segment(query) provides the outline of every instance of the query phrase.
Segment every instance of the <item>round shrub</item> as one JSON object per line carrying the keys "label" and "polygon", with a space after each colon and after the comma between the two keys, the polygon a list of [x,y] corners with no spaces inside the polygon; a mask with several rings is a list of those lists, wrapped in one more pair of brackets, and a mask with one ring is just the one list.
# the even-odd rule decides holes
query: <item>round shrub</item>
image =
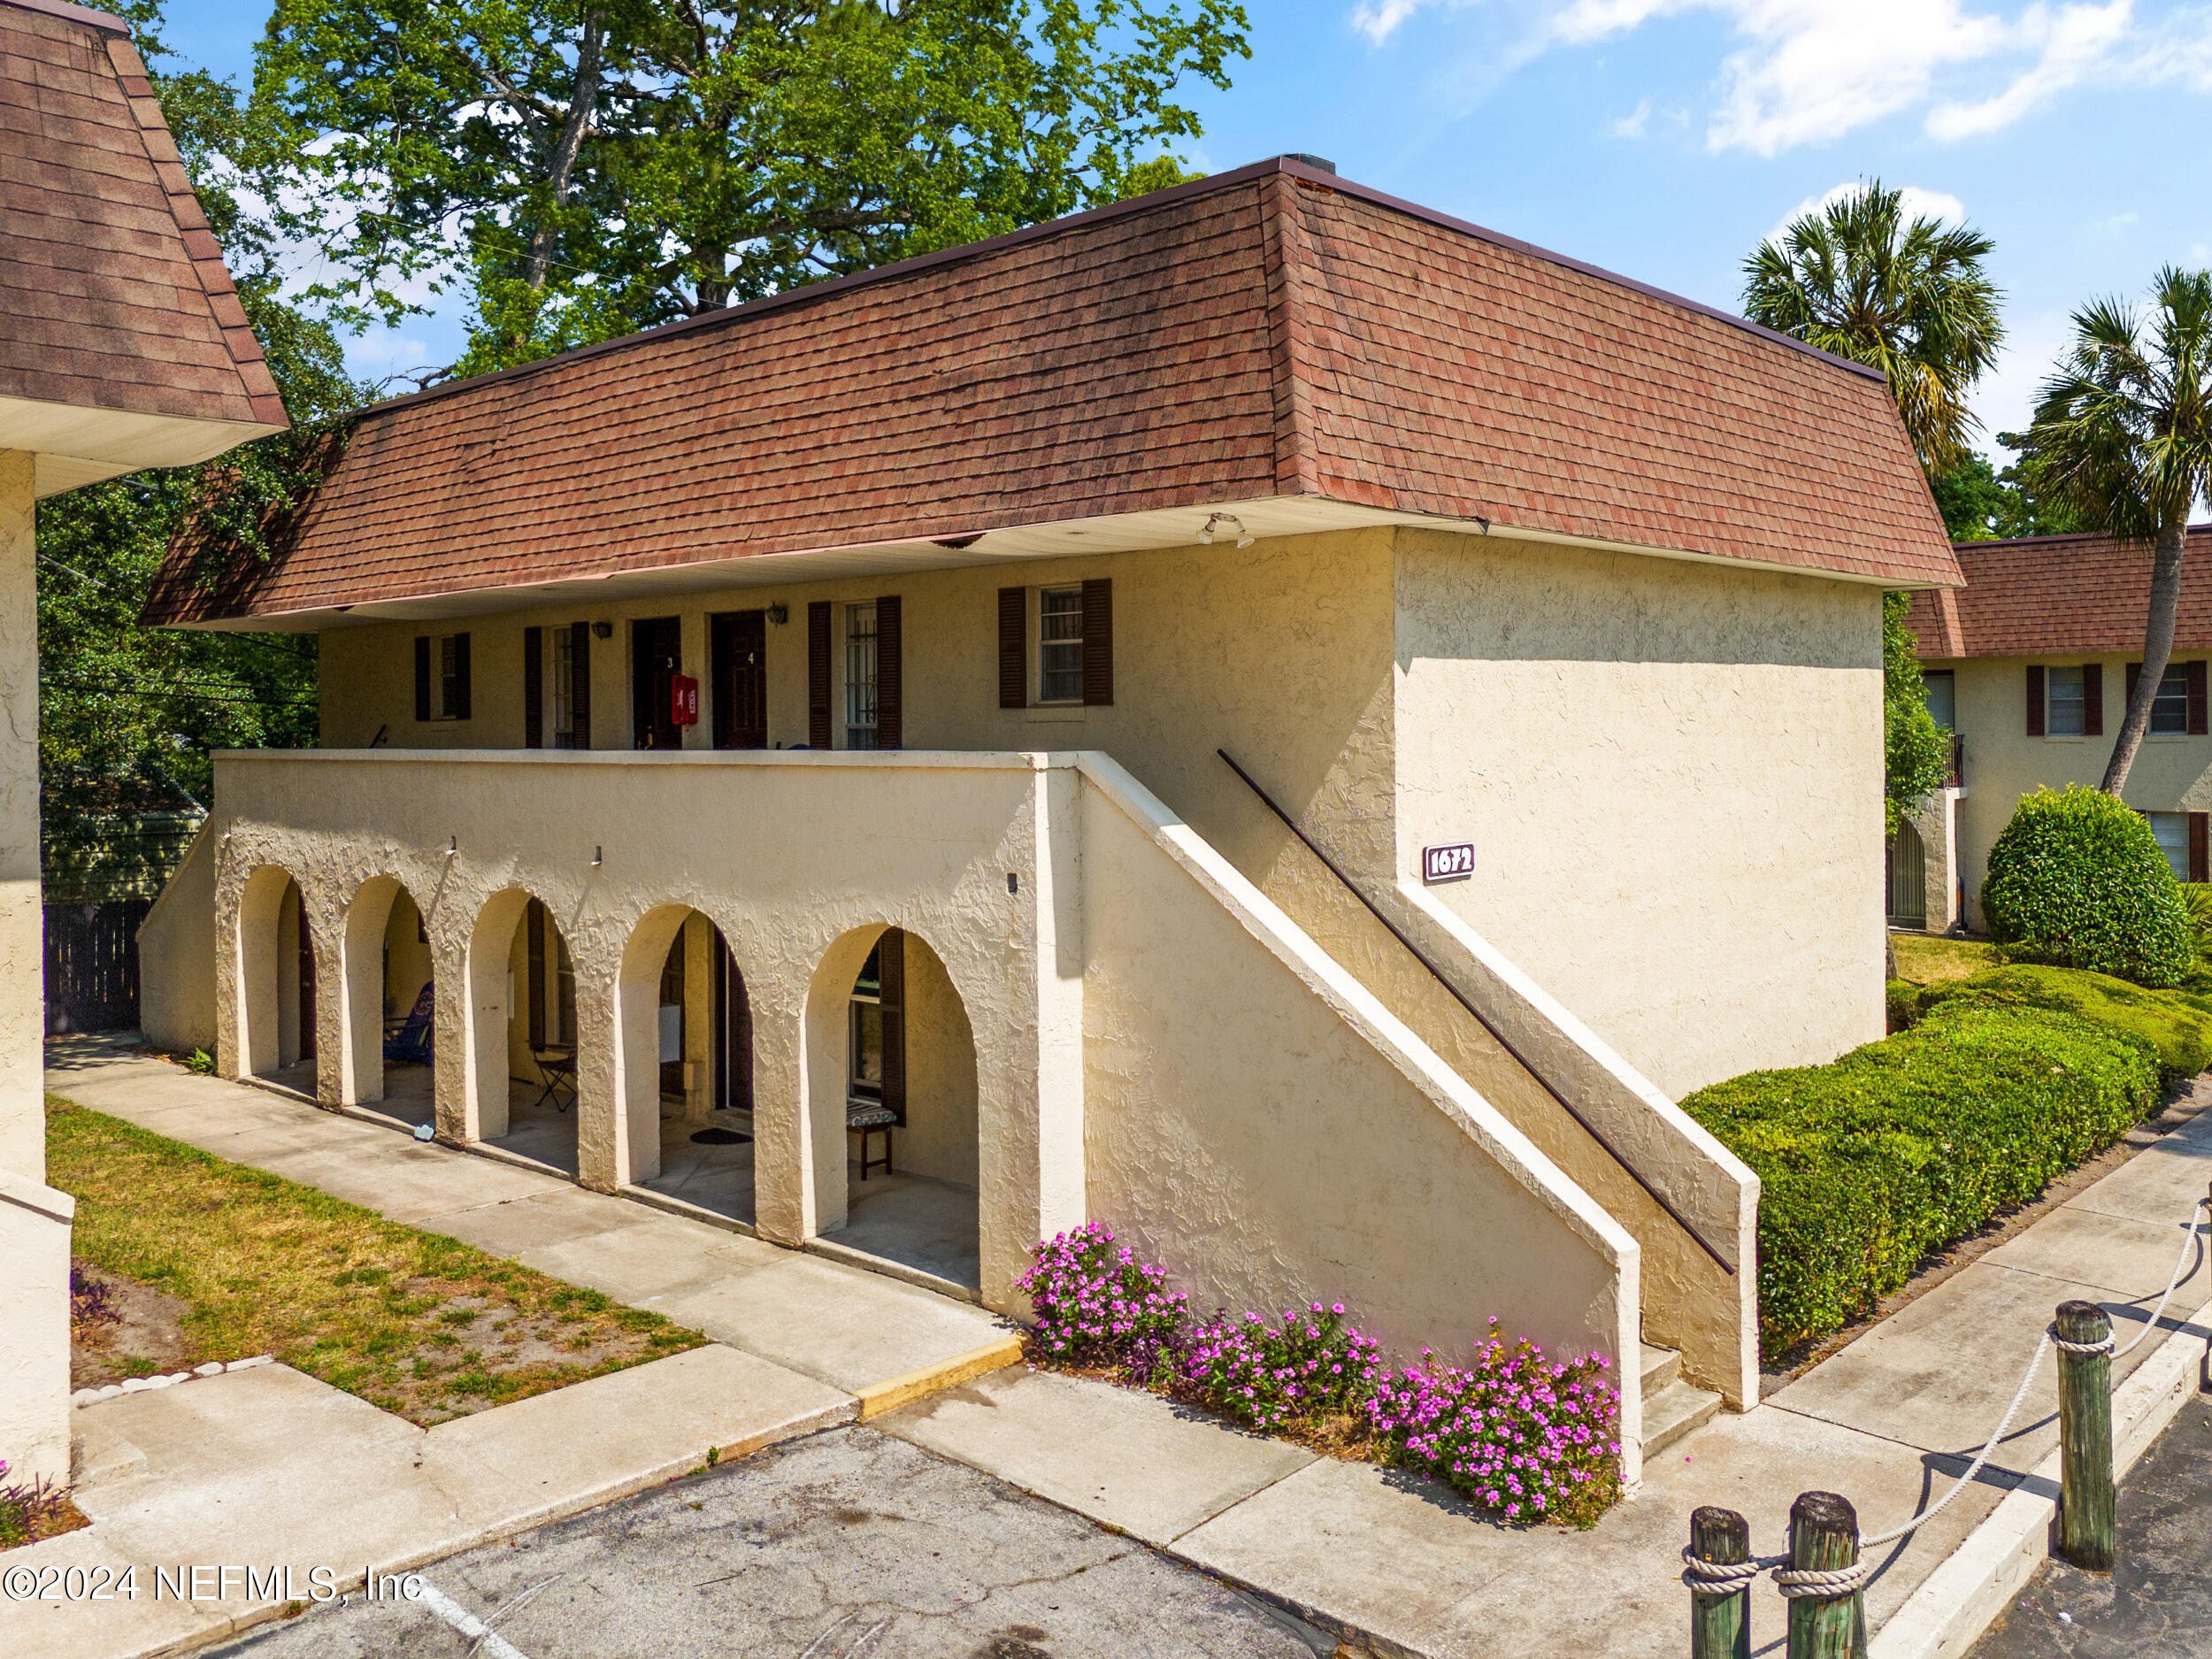
{"label": "round shrub", "polygon": [[2075,784],[2058,793],[2042,788],[2024,798],[1993,849],[1981,898],[1992,936],[2012,960],[2089,970],[2156,987],[2177,986],[2194,964],[2196,948],[2180,888],[2145,818],[2122,803],[2099,791]]}

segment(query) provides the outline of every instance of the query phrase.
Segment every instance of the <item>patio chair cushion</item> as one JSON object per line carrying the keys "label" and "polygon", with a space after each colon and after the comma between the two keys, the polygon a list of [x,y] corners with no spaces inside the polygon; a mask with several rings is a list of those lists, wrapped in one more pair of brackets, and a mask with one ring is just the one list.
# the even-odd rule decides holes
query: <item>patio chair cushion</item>
{"label": "patio chair cushion", "polygon": [[897,1113],[890,1108],[878,1104],[850,1103],[848,1109],[848,1127],[853,1129],[861,1129],[895,1126],[898,1120]]}

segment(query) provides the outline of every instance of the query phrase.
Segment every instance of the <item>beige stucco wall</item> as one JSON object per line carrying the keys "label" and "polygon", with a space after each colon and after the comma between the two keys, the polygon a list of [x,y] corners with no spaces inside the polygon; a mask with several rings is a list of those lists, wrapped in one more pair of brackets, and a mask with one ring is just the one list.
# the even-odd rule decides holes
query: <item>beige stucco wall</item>
{"label": "beige stucco wall", "polygon": [[924,941],[910,940],[905,952],[907,1122],[898,1137],[898,1169],[972,1189],[979,1178],[976,1050],[973,1033],[957,991],[945,967]]}
{"label": "beige stucco wall", "polygon": [[211,1054],[215,1046],[215,963],[213,922],[214,856],[209,830],[204,823],[180,866],[150,910],[138,933],[141,975],[141,1032],[150,1046],[179,1054],[201,1049]]}
{"label": "beige stucco wall", "polygon": [[1863,585],[1507,541],[1404,532],[1397,566],[1396,876],[1417,880],[1424,844],[1472,841],[1477,876],[1432,891],[1671,1096],[1754,1068],[1822,1062],[1883,1032],[1880,594]]}
{"label": "beige stucco wall", "polygon": [[[2141,656],[2133,652],[2102,657],[2062,655],[1925,662],[1923,668],[1954,671],[1956,728],[1964,740],[1963,791],[1957,803],[1956,843],[1970,930],[1984,931],[1980,894],[1991,849],[2024,795],[2040,787],[2057,788],[2074,782],[2095,787],[2101,781],[2125,711],[2125,664]],[[2123,799],[2142,811],[2212,811],[2212,737],[2146,735],[2131,770]],[[2094,737],[2028,737],[2026,669],[2031,661],[2050,667],[2102,662],[2105,734]]]}
{"label": "beige stucco wall", "polygon": [[68,1477],[68,1260],[73,1201],[44,1185],[42,920],[40,895],[38,687],[33,457],[25,452],[0,451],[0,1455],[13,1465],[11,1479],[46,1477],[65,1483]]}

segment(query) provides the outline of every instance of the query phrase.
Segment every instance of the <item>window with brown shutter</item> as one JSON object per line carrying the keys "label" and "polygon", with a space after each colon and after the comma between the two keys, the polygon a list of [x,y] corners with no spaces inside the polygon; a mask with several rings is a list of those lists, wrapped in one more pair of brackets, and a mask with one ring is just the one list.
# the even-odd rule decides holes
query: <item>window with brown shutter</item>
{"label": "window with brown shutter", "polygon": [[1020,709],[1027,706],[1026,663],[1026,588],[1016,587],[998,589],[999,706],[1002,709]]}
{"label": "window with brown shutter", "polygon": [[525,747],[534,749],[543,748],[543,629],[535,626],[526,628],[524,634],[523,693],[525,720]]}
{"label": "window with brown shutter", "polygon": [[2103,734],[2102,687],[2104,672],[2101,663],[2092,663],[2084,665],[2084,735],[2099,736]]}
{"label": "window with brown shutter", "polygon": [[2026,669],[2026,736],[2039,737],[2045,735],[2045,671],[2042,665],[2029,665]]}
{"label": "window with brown shutter", "polygon": [[1091,579],[1082,583],[1083,633],[1083,703],[1087,706],[1110,706],[1114,701],[1112,616],[1112,583],[1110,579]]}
{"label": "window with brown shutter", "polygon": [[571,626],[571,725],[570,747],[578,749],[591,749],[591,630],[588,622],[577,622]]}
{"label": "window with brown shutter", "polygon": [[432,718],[432,654],[433,640],[428,636],[417,636],[414,642],[415,720],[427,723]]}
{"label": "window with brown shutter", "polygon": [[2212,735],[2212,709],[2208,707],[2207,663],[2200,659],[2184,664],[2187,683],[2187,735]]}
{"label": "window with brown shutter", "polygon": [[534,897],[527,903],[526,937],[527,987],[526,1015],[528,1041],[533,1049],[542,1050],[547,1047],[546,964],[546,934],[549,917],[542,902]]}
{"label": "window with brown shutter", "polygon": [[828,601],[815,601],[808,605],[809,722],[809,746],[818,749],[832,749],[832,641],[833,605]]}
{"label": "window with brown shutter", "polygon": [[471,635],[465,632],[450,636],[450,673],[446,677],[444,712],[449,718],[464,721],[472,718]]}
{"label": "window with brown shutter", "polygon": [[2188,851],[2189,881],[2202,884],[2212,877],[2212,814],[2188,812]]}
{"label": "window with brown shutter", "polygon": [[881,1103],[895,1113],[899,1125],[906,1124],[907,1071],[903,1020],[904,997],[904,933],[893,927],[883,933],[879,945],[879,994],[881,1014]]}
{"label": "window with brown shutter", "polygon": [[902,747],[902,613],[900,595],[879,596],[876,602],[876,664],[877,683],[875,749],[897,750]]}

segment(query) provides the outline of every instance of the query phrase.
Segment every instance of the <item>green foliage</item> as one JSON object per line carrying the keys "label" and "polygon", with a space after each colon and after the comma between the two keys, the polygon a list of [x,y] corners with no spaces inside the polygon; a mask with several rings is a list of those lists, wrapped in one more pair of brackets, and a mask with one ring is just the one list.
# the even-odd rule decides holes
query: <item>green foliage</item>
{"label": "green foliage", "polygon": [[2118,1138],[2157,1104],[2158,1066],[2151,1044],[2065,1013],[1970,1001],[1935,1008],[1914,1030],[1864,1046],[1826,1065],[1748,1074],[1697,1092],[1682,1105],[1757,1173],[1762,1183],[1758,1239],[1762,1348],[1770,1360],[1865,1315],[1930,1255],[2038,1195],[2051,1180]]}
{"label": "green foliage", "polygon": [[2177,986],[2193,965],[2196,948],[2178,886],[2145,819],[2111,795],[2073,784],[2061,792],[2039,789],[2024,799],[1992,849],[1981,901],[1991,934],[2011,961],[2084,969],[2157,987]]}
{"label": "green foliage", "polygon": [[1925,687],[1916,654],[1916,641],[1905,622],[1910,602],[1904,593],[1884,594],[1885,834],[1894,837],[1901,820],[1941,786],[1949,770],[1949,733],[1936,723],[1927,706]]}
{"label": "green foliage", "polygon": [[2212,958],[2212,883],[2191,882],[2181,884],[2181,891],[2200,964]]}
{"label": "green foliage", "polygon": [[1906,979],[1890,979],[1886,982],[1886,1030],[1893,1034],[1909,1029],[1918,1022],[1922,987]]}
{"label": "green foliage", "polygon": [[709,10],[659,0],[279,0],[257,58],[257,99],[290,130],[285,199],[303,204],[288,223],[345,273],[324,291],[352,319],[394,319],[456,284],[473,292],[479,315],[462,373],[478,372],[1027,225],[1181,177],[1170,150],[1202,129],[1174,91],[1192,76],[1225,89],[1230,59],[1248,56],[1245,12],[1233,0],[1198,0],[1191,9],[1143,0],[831,0]]}
{"label": "green foliage", "polygon": [[[1955,541],[2054,535],[2078,532],[2083,527],[2077,514],[2062,501],[2053,500],[2030,476],[2024,465],[2016,463],[1997,471],[1987,457],[1978,452],[1967,454],[1956,465],[1930,476],[1930,488],[1950,536]],[[1998,442],[2016,450],[2023,442],[2017,434],[2001,434]]]}
{"label": "green foliage", "polygon": [[1901,193],[1870,180],[1819,210],[1806,213],[1754,250],[1744,262],[1746,314],[1755,322],[1884,372],[1909,435],[1924,468],[1937,473],[1964,463],[1976,421],[1965,400],[1974,382],[1993,365],[2004,333],[1997,312],[2001,296],[1982,266],[1993,243],[1976,229],[1903,214]]}
{"label": "green foliage", "polygon": [[1917,990],[1917,1012],[1958,1002],[2040,1008],[2068,1013],[2149,1043],[2158,1054],[2162,1081],[2168,1084],[2195,1076],[2212,1065],[2212,995],[2200,988],[2150,989],[2109,975],[2047,966],[2021,964],[1997,968],[1962,980],[1949,981]]}

